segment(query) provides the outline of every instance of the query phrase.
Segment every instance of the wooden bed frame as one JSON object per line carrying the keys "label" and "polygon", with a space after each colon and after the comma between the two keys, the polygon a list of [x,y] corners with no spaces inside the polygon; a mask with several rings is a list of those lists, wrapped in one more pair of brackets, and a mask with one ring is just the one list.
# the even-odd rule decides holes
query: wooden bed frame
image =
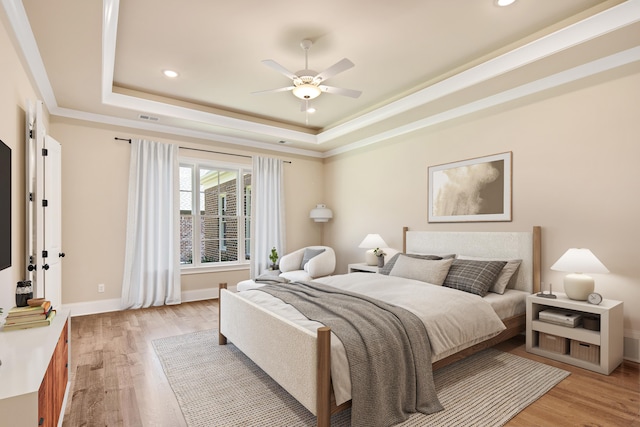
{"label": "wooden bed frame", "polygon": [[[228,339],[317,417],[317,426],[330,426],[330,416],[351,406],[351,400],[337,407],[333,396],[331,382],[331,330],[327,327],[321,327],[314,333],[227,290],[227,283],[220,283],[219,330],[219,345],[225,345]],[[541,227],[534,226],[532,232],[521,233],[511,232],[414,232],[403,227],[403,253],[451,253],[507,259],[517,258],[524,244],[530,248],[531,260],[523,259],[516,288],[521,289],[526,285],[528,293],[540,292],[541,252]],[[506,328],[498,335],[433,363],[433,369],[438,369],[519,334],[525,330],[525,314],[503,319]],[[465,246],[454,249],[460,243]]]}

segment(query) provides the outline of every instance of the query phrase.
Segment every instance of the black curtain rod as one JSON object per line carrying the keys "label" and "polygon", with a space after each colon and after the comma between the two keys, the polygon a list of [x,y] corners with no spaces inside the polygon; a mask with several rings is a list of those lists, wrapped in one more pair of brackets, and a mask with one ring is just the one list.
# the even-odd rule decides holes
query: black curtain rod
{"label": "black curtain rod", "polygon": [[[184,149],[189,150],[205,152],[210,153],[220,154],[248,158],[253,158],[253,156],[237,154],[233,153],[229,153],[217,151],[200,149],[185,147],[179,146],[180,149]],[[127,141],[127,142],[131,143],[131,139],[130,139],[115,137],[115,140]],[[289,161],[284,161],[282,162],[291,164],[293,162]]]}

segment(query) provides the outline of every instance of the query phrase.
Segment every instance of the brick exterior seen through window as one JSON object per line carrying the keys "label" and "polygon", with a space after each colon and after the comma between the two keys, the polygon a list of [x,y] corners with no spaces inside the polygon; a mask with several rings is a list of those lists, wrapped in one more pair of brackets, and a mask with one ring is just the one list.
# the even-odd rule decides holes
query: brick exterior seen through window
{"label": "brick exterior seen through window", "polygon": [[[250,197],[251,175],[247,173],[242,176],[243,184],[243,213],[249,216],[245,218],[237,216],[237,180],[234,179],[209,188],[204,191],[204,213],[197,217],[200,222],[200,243],[201,263],[238,261],[238,226],[246,226],[245,237],[245,259],[249,259],[248,255],[250,242]],[[187,214],[182,214],[180,220],[180,264],[193,264],[193,226],[194,216]]]}

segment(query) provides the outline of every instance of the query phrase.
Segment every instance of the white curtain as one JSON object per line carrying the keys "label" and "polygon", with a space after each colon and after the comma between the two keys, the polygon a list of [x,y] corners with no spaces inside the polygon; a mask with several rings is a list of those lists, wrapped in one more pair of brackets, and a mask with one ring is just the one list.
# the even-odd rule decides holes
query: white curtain
{"label": "white curtain", "polygon": [[179,175],[178,145],[142,140],[131,140],[131,150],[125,258],[121,303],[123,309],[145,307],[181,303],[179,251]]}
{"label": "white curtain", "polygon": [[252,195],[253,201],[253,212],[251,248],[251,278],[255,278],[267,269],[270,264],[269,255],[272,248],[276,248],[280,256],[284,255],[285,247],[285,226],[283,171],[283,160],[254,156],[252,173],[253,187]]}

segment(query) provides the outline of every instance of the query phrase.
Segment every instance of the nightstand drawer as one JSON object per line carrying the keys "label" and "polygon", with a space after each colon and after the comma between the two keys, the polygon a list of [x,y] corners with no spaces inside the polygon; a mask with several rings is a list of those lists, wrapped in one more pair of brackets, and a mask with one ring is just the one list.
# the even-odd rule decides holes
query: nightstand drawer
{"label": "nightstand drawer", "polygon": [[591,363],[598,364],[600,363],[600,346],[575,340],[571,340],[570,349],[570,353],[571,357],[583,360]]}
{"label": "nightstand drawer", "polygon": [[549,351],[556,353],[563,354],[569,354],[569,339],[562,337],[545,333],[540,331],[539,336],[539,347],[544,350]]}

